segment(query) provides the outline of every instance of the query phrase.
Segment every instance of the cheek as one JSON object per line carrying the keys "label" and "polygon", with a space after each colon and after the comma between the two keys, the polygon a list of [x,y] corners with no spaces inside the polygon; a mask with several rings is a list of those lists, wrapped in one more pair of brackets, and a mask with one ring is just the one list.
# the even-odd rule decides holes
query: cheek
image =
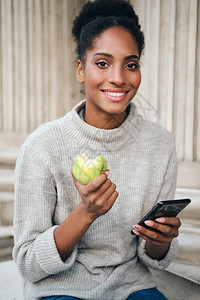
{"label": "cheek", "polygon": [[141,82],[141,73],[139,72],[137,73],[135,73],[132,79],[132,82],[133,86],[138,87],[139,87],[139,86]]}
{"label": "cheek", "polygon": [[91,91],[98,88],[101,84],[103,80],[103,76],[98,74],[98,72],[92,71],[87,73],[87,76],[85,76],[85,89],[91,90]]}

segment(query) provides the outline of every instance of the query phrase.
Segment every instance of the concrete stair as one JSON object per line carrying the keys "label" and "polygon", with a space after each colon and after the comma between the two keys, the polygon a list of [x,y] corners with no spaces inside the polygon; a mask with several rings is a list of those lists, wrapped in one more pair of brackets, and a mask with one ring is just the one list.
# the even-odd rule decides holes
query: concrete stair
{"label": "concrete stair", "polygon": [[14,244],[13,237],[13,226],[2,226],[4,227],[0,227],[0,262],[5,261],[12,260],[12,256],[13,242]]}
{"label": "concrete stair", "polygon": [[176,257],[174,261],[170,264],[166,270],[150,270],[159,290],[166,296],[168,300],[200,300],[200,190],[184,189],[180,189],[178,188],[176,192],[176,199],[185,198],[190,198],[192,201],[190,205],[186,207],[183,211],[179,216],[182,223],[178,239],[179,241],[179,249]]}
{"label": "concrete stair", "polygon": [[[184,262],[190,263],[199,266],[199,272],[200,270],[200,226],[197,227],[190,224],[187,224],[183,223],[181,229],[180,228],[179,245],[179,249],[177,257],[177,260]],[[200,271],[199,274],[200,276]]]}
{"label": "concrete stair", "polygon": [[[0,262],[2,261],[6,261],[12,259],[12,255],[11,255],[14,242],[13,239],[13,213],[14,207],[13,203],[14,197],[14,193],[12,192],[0,191]],[[1,184],[2,186],[2,182],[1,180]]]}
{"label": "concrete stair", "polygon": [[[158,288],[166,297],[169,300],[199,300],[200,298],[200,285],[171,271],[171,270],[166,269],[168,270],[150,270],[151,273],[154,278]],[[177,263],[176,267],[178,268],[180,267]]]}
{"label": "concrete stair", "polygon": [[13,245],[13,222],[14,204],[13,206],[14,198],[14,170],[18,152],[18,148],[11,147],[9,148],[0,148],[0,261],[6,261],[12,259],[12,254],[11,256]]}
{"label": "concrete stair", "polygon": [[3,167],[3,166],[7,168],[9,167],[12,168],[15,166],[16,161],[19,148],[17,147],[3,147],[5,148],[0,148],[0,166]]}
{"label": "concrete stair", "polygon": [[179,244],[179,249],[175,261],[171,263],[167,270],[172,273],[195,283],[200,284],[200,190],[177,189],[176,195],[176,199],[185,198],[191,198],[191,203],[181,212],[179,216],[182,224],[180,229],[179,238],[178,236]]}
{"label": "concrete stair", "polygon": [[14,191],[14,170],[18,152],[18,148],[0,148],[0,226],[9,226],[13,224],[13,211]]}

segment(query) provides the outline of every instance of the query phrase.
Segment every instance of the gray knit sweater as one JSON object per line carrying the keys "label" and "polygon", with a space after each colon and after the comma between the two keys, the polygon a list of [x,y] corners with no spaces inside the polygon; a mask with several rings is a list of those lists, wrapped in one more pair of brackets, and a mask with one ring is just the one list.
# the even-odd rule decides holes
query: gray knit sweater
{"label": "gray knit sweater", "polygon": [[[158,200],[173,199],[175,191],[177,166],[173,139],[171,134],[163,128],[153,123],[144,120],[137,114],[135,106],[131,103],[130,113],[120,127],[110,130],[99,129],[86,124],[77,113],[84,104],[84,100],[62,118],[42,125],[26,139],[20,150],[15,173],[15,213],[14,220],[15,242],[13,256],[19,270],[24,279],[24,296],[26,300],[39,299],[43,296],[58,295],[70,295],[84,299],[123,300],[136,290],[154,287],[154,283],[148,268],[163,269],[167,267],[175,255],[178,241],[174,239],[165,258],[159,261],[150,258],[145,251],[145,241],[129,234],[133,224],[137,224],[140,219]],[[108,213],[96,219],[65,261],[61,260],[54,241],[54,230],[74,209],[80,201],[80,197],[74,185],[70,172],[73,159],[80,153],[85,153],[92,158],[101,155],[105,156],[110,172],[109,178],[116,184],[119,195],[114,205]],[[67,240],[67,235],[62,237]]]}

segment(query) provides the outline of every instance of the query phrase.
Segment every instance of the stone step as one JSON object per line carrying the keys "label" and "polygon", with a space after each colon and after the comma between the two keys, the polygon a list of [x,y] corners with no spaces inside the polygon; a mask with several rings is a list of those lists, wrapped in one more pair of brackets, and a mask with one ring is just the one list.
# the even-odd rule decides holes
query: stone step
{"label": "stone step", "polygon": [[0,240],[0,244],[3,243],[3,247],[1,244],[0,247],[0,262],[7,261],[12,259],[12,252],[14,243],[13,238],[7,238],[3,240],[1,238]]}
{"label": "stone step", "polygon": [[15,201],[14,200],[14,192],[0,192],[0,203],[3,202],[7,203]]}
{"label": "stone step", "polygon": [[179,249],[176,258],[177,261],[188,264],[198,265],[200,271],[200,223],[194,225],[190,223],[182,223],[182,224],[178,238],[179,244]]}
{"label": "stone step", "polygon": [[[177,264],[173,267],[173,262],[168,269],[167,267],[167,270],[150,270],[154,278],[158,288],[166,297],[169,300],[198,300],[200,299],[199,294],[200,296],[200,284],[188,278],[185,278],[184,270],[186,266],[186,265]],[[192,273],[196,273],[194,275],[200,270],[195,269],[191,268]],[[181,269],[182,270],[182,274],[177,272]],[[190,278],[190,274],[189,272],[189,276]],[[188,269],[187,271],[185,273],[187,273]]]}
{"label": "stone step", "polygon": [[12,192],[0,192],[0,225],[3,226],[8,226],[13,224],[14,206],[14,193]]}
{"label": "stone step", "polygon": [[196,221],[200,222],[200,199],[198,200],[193,200],[192,198],[192,202],[181,212],[179,216],[181,218],[179,219],[184,219],[188,220],[188,219],[192,220],[196,220]]}
{"label": "stone step", "polygon": [[22,300],[24,299],[23,294],[23,284],[22,279],[13,260],[8,260],[10,261],[5,261],[0,263],[0,271],[1,269],[0,276],[0,299],[3,300]]}
{"label": "stone step", "polygon": [[1,166],[0,171],[0,191],[3,192],[13,192],[14,190],[14,169],[2,168]]}
{"label": "stone step", "polygon": [[177,188],[175,198],[178,199],[185,198],[189,198],[191,199],[191,203],[179,214],[180,219],[184,221],[185,219],[186,221],[187,224],[189,219],[190,220],[189,223],[194,224],[197,222],[198,224],[200,221],[200,190],[190,189],[181,189]]}
{"label": "stone step", "polygon": [[198,199],[200,203],[200,189],[186,189],[177,187],[176,192],[175,198],[177,199],[184,198],[189,198],[193,201],[198,201]]}
{"label": "stone step", "polygon": [[0,226],[0,238],[13,237],[13,226]]}
{"label": "stone step", "polygon": [[14,168],[16,163],[17,155],[18,155],[19,147],[8,147],[2,148],[1,146],[0,151],[0,166],[6,167],[7,168],[9,167]]}
{"label": "stone step", "polygon": [[167,271],[182,277],[186,279],[194,282],[200,285],[200,265],[196,265],[182,262],[180,261],[175,260],[167,267]]}
{"label": "stone step", "polygon": [[0,262],[10,260],[12,259],[12,251],[14,243],[13,232],[13,226],[2,226],[4,227],[0,227]]}

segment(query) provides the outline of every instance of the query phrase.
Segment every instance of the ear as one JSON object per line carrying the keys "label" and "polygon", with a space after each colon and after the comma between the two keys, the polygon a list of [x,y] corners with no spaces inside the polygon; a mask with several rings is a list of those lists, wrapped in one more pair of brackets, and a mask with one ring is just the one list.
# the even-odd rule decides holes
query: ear
{"label": "ear", "polygon": [[77,79],[79,82],[80,83],[84,83],[84,66],[82,62],[80,61],[82,60],[78,60],[77,62],[76,69],[76,75]]}

